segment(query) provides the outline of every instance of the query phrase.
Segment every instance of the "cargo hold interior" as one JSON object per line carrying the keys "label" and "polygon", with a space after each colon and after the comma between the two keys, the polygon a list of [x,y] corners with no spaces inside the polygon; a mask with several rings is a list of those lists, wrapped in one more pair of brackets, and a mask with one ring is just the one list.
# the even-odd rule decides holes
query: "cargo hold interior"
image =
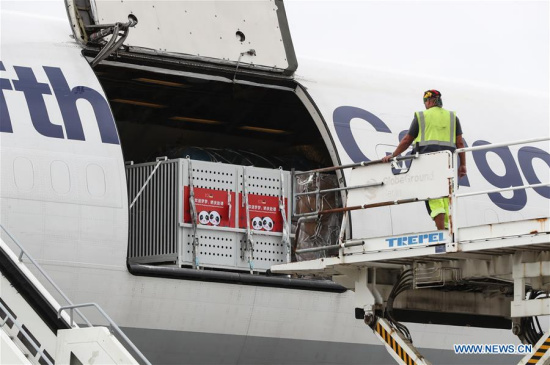
{"label": "cargo hold interior", "polygon": [[205,160],[261,167],[305,170],[332,165],[331,158],[315,122],[294,90],[298,85],[292,80],[285,80],[285,86],[256,82],[231,82],[230,73],[224,77],[188,72],[161,73],[137,68],[100,64],[94,70],[105,91],[116,121],[125,160],[137,163],[152,161],[157,157],[182,158],[189,156],[193,159]]}

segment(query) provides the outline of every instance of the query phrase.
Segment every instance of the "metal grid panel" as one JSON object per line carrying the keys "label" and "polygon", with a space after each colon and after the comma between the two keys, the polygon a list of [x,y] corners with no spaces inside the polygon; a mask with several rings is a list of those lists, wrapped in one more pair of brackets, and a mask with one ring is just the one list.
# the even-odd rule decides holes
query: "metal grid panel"
{"label": "metal grid panel", "polygon": [[[134,262],[152,262],[173,261],[177,259],[177,232],[179,194],[178,183],[178,166],[177,161],[163,161],[131,209],[129,216],[129,238],[128,257]],[[129,200],[133,201],[153,171],[158,162],[136,165],[128,165],[126,169]]]}
{"label": "metal grid panel", "polygon": [[[254,244],[253,265],[255,271],[265,271],[269,269],[274,265],[286,263],[286,250],[284,246],[281,242],[280,236],[253,235]],[[243,245],[244,236],[242,236],[240,241],[239,250],[239,259],[238,266],[240,269],[249,270],[250,266],[247,260],[247,253],[243,253],[242,245]]]}
{"label": "metal grid panel", "polygon": [[[197,236],[199,240],[199,245],[198,256],[199,266],[206,267],[227,268],[234,269],[237,261],[237,245],[239,233],[231,232],[215,231],[211,229],[207,229],[197,228]],[[179,266],[189,266],[193,265],[193,228],[183,228],[183,232],[182,247]]]}
{"label": "metal grid panel", "polygon": [[[279,169],[270,169],[251,167],[244,167],[246,175],[247,191],[249,194],[253,194],[278,197],[280,193],[280,182],[281,174]],[[290,175],[288,171],[283,171],[284,176],[285,190],[285,195],[290,194]],[[243,170],[241,167],[239,174],[239,192],[242,192],[243,176]]]}
{"label": "metal grid panel", "polygon": [[[234,200],[234,227],[239,227],[239,216],[242,212],[241,201],[243,168],[247,177],[247,193],[277,200],[280,194],[281,178],[281,171],[184,159],[161,162],[158,169],[130,212],[129,257],[133,262],[149,262],[176,261],[183,266],[193,265],[193,226],[189,223],[184,223],[183,204],[185,190],[189,185],[189,174],[191,171],[194,188],[208,189],[235,193]],[[199,266],[249,271],[248,252],[243,253],[243,242],[246,236],[246,228],[217,227],[198,224],[197,229]],[[265,271],[273,265],[286,262],[286,250],[282,243],[282,232],[253,231],[254,250],[253,265],[255,271]],[[154,169],[157,163],[148,163],[137,165],[127,166],[129,199],[133,200]],[[290,189],[290,174],[284,171],[285,198],[289,199]],[[291,211],[287,205],[287,218]]]}
{"label": "metal grid panel", "polygon": [[[220,191],[227,191],[228,193],[236,193],[239,166],[217,163],[208,162],[184,159],[180,159],[179,162],[181,167],[182,177],[182,185],[179,190],[183,190],[190,186],[189,177],[189,164],[191,164],[192,183],[194,188],[199,188]],[[235,195],[231,203],[232,207],[229,208],[231,216],[230,219],[233,223],[232,226],[235,226],[238,218],[238,211],[233,211],[238,204],[239,197]],[[183,203],[188,207],[188,200]],[[184,218],[182,213],[181,223],[183,223]],[[189,210],[187,207],[185,214],[188,214]],[[189,222],[189,218],[187,215],[187,222]]]}
{"label": "metal grid panel", "polygon": [[195,188],[204,188],[216,190],[236,191],[236,183],[238,172],[238,166],[218,163],[181,159],[183,176],[183,185],[189,185],[188,171],[188,164],[190,160],[192,168],[193,180],[193,184]]}
{"label": "metal grid panel", "polygon": [[[199,242],[198,258],[200,266],[205,267],[230,268],[235,269],[237,258],[237,245],[240,234],[236,232],[214,231],[213,229],[197,228],[197,235]],[[193,239],[193,232],[192,228],[183,228],[182,249],[179,263],[183,266],[193,265],[193,249],[192,245]]]}
{"label": "metal grid panel", "polygon": [[[270,201],[269,205],[274,209],[273,213],[278,216],[279,212],[279,205],[278,198],[283,193],[286,205],[285,213],[287,221],[290,221],[291,214],[290,203],[291,188],[290,187],[290,173],[287,171],[282,171],[283,179],[283,192],[281,190],[281,170],[277,169],[270,169],[250,167],[242,167],[239,174],[239,193],[243,194],[243,184],[246,184],[246,192],[249,198],[249,206],[253,205],[260,200]],[[252,220],[249,227],[260,235],[262,231],[261,226],[259,231]],[[245,229],[246,220],[240,219],[240,227]],[[261,217],[269,216],[269,213],[265,215],[260,213],[260,215],[255,215]],[[241,209],[240,214],[243,214],[244,209]],[[282,232],[277,233],[273,232],[282,236]],[[253,219],[254,214],[249,218]],[[271,217],[274,219],[273,214]]]}
{"label": "metal grid panel", "polygon": [[[260,196],[271,197],[279,197],[281,194],[281,170],[250,167],[243,167],[240,172],[239,177],[239,192],[243,193],[243,184],[246,184],[246,193]],[[256,231],[252,224],[253,233],[252,238],[254,243],[253,262],[253,268],[257,271],[264,271],[270,269],[272,265],[286,263],[286,250],[282,242],[282,232],[278,233],[274,232],[270,235],[262,234],[262,231]],[[286,217],[290,221],[290,208],[289,204],[290,184],[290,174],[286,171],[282,171],[283,177],[284,197],[287,198]],[[246,270],[250,268],[248,261],[248,253],[243,250],[245,236],[241,237],[241,244],[239,248],[239,260],[238,267]]]}

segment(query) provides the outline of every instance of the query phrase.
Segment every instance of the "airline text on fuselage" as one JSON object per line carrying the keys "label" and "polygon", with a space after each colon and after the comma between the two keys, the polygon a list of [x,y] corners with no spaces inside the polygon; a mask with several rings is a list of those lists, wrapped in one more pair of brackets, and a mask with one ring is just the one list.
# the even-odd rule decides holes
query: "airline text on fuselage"
{"label": "airline text on fuselage", "polygon": [[[0,133],[15,133],[4,93],[8,91],[17,91],[23,93],[27,104],[34,129],[44,137],[82,141],[86,140],[76,102],[83,99],[90,104],[94,112],[102,142],[110,144],[120,144],[115,121],[107,101],[101,93],[87,86],[81,85],[70,87],[60,67],[42,66],[49,83],[38,82],[32,67],[12,66],[18,78],[13,80],[0,77]],[[520,170],[528,184],[541,184],[534,167],[534,161],[539,158],[550,167],[550,155],[547,151],[531,146],[519,148],[517,164],[509,147],[473,152],[473,159],[482,176],[491,184],[498,188],[503,188],[525,185]],[[340,106],[334,110],[333,119],[336,133],[345,151],[354,162],[371,161],[362,153],[350,127],[351,120],[355,118],[362,119],[369,123],[380,133],[392,133],[388,125],[375,115],[361,108],[350,106]],[[487,194],[492,202],[500,208],[509,211],[519,211],[527,205],[527,194],[525,189],[513,191],[513,195],[509,198],[499,193]],[[55,95],[63,119],[64,127],[51,122],[43,95]],[[491,167],[487,158],[487,153],[495,153],[505,165],[505,175],[496,174]],[[539,187],[534,189],[543,198],[550,199],[550,187]],[[460,179],[459,185],[470,186],[468,177]],[[486,145],[488,141],[481,140],[473,142],[473,146]],[[7,70],[0,60],[0,73]],[[400,139],[406,131],[402,131],[399,136]]]}
{"label": "airline text on fuselage", "polygon": [[[87,86],[77,86],[70,88],[61,68],[45,66],[43,68],[48,78],[50,84],[38,82],[32,67],[12,66],[19,79],[11,80],[4,78],[0,78],[0,132],[13,133],[13,127],[4,92],[8,90],[18,91],[24,93],[32,123],[36,131],[45,137],[85,141],[85,137],[79,113],[77,107],[77,101],[86,100],[92,106],[97,122],[102,142],[112,144],[120,144],[115,123],[108,103],[101,93]],[[62,126],[55,124],[51,122],[43,95],[51,95],[53,90],[61,112],[65,129],[65,134]],[[0,71],[6,71],[4,64],[0,60]]]}

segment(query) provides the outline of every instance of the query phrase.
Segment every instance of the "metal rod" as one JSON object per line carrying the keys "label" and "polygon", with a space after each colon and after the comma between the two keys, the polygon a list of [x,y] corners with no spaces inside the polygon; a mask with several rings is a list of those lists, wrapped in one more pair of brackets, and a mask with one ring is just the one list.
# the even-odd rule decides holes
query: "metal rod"
{"label": "metal rod", "polygon": [[[371,204],[367,204],[349,207],[336,208],[332,209],[315,212],[311,212],[299,214],[296,214],[295,217],[302,217],[319,216],[325,214],[330,214],[350,211],[362,209],[366,209],[387,206],[392,205],[396,205],[426,200],[429,200],[427,199],[410,198],[412,199],[406,199],[394,201],[386,202]],[[429,199],[438,199],[436,197]]]}
{"label": "metal rod", "polygon": [[[0,224],[0,226],[2,229],[18,247],[38,270],[49,283],[63,298],[67,303],[72,304],[70,300],[59,287],[42,268],[28,253],[22,246],[7,230],[4,226]],[[78,310],[77,312],[81,317],[90,327],[91,324]],[[72,327],[72,322],[71,325]]]}
{"label": "metal rod", "polygon": [[12,321],[19,331],[32,346],[34,349],[47,364],[54,365],[44,354],[42,349],[38,346],[33,338],[28,335],[27,331],[23,327],[11,314],[4,305],[0,301],[0,309],[6,314],[6,318],[4,322],[5,324],[8,319]]}
{"label": "metal rod", "polygon": [[[337,188],[333,188],[324,190],[320,190],[319,193],[333,192],[345,190],[350,190],[362,188],[371,187],[381,186],[385,183],[381,182],[380,182],[378,183],[366,184],[348,187]],[[296,193],[295,196],[300,196],[317,194],[317,191],[310,191],[312,192],[308,192]]]}
{"label": "metal rod", "polygon": [[167,157],[165,156],[157,158],[157,162],[156,165],[144,184],[136,196],[133,200],[129,208],[130,209],[132,209],[135,203],[140,196],[147,185],[157,170],[160,165],[161,162],[166,161],[167,161]]}
{"label": "metal rod", "polygon": [[[367,204],[349,207],[345,207],[326,210],[315,213],[319,215],[325,214],[329,214],[342,212],[362,209],[366,209],[386,206],[393,205],[397,205],[401,204],[415,202],[423,200],[416,198],[412,198],[410,199],[406,199],[389,202],[385,202],[372,204]],[[436,199],[435,197],[430,199]]]}
{"label": "metal rod", "polygon": [[483,150],[509,146],[522,144],[533,143],[537,142],[550,141],[550,137],[544,137],[538,138],[531,139],[512,142],[506,142],[494,144],[490,144],[472,147],[467,147],[455,150],[454,153],[456,154],[464,152]]}
{"label": "metal rod", "polygon": [[[384,163],[380,158],[380,160],[366,161],[350,164],[317,169],[303,172],[296,172],[295,174],[296,176],[301,175],[305,175],[315,173],[319,173],[328,172],[350,168],[366,166],[379,164]],[[418,153],[414,155],[408,155],[406,156],[393,158],[392,161],[399,161],[415,159],[418,157]]]}
{"label": "metal rod", "polygon": [[307,213],[294,214],[294,217],[312,217],[317,216],[320,214],[317,212],[305,212]]}
{"label": "metal rod", "polygon": [[322,173],[318,172],[316,174],[316,185],[317,187],[315,192],[316,196],[316,211],[320,211],[321,209],[321,199],[320,195],[321,187],[321,174]]}
{"label": "metal rod", "polygon": [[100,306],[95,303],[82,303],[82,304],[60,307],[58,311],[58,317],[60,317],[63,310],[69,309],[73,309],[87,307],[95,307],[98,312],[108,321],[110,326],[126,343],[139,357],[145,364],[152,365],[148,360],[122,331]]}
{"label": "metal rod", "polygon": [[86,24],[85,29],[89,30],[96,29],[100,29],[104,28],[113,27],[117,24],[115,23],[111,23],[113,24],[105,24],[91,25],[87,25]]}
{"label": "metal rod", "polygon": [[294,251],[299,254],[304,253],[310,252],[314,252],[328,250],[332,249],[352,247],[356,246],[360,246],[364,244],[364,241],[357,241],[351,242],[350,240],[350,242],[342,244],[342,245],[338,244],[320,247],[308,248],[298,250]]}
{"label": "metal rod", "polygon": [[343,242],[345,243],[345,247],[349,247],[361,245],[364,243],[364,240],[362,239],[358,240],[350,240]]}
{"label": "metal rod", "polygon": [[450,215],[449,219],[450,229],[450,234],[454,242],[458,242],[459,238],[458,229],[458,214],[456,194],[458,190],[459,186],[458,169],[458,154],[454,153],[452,157],[454,171],[453,173],[454,175],[452,180],[453,188],[452,192],[451,199],[449,199],[450,205]]}
{"label": "metal rod", "polygon": [[[290,195],[291,199],[291,203],[290,201],[291,207],[291,219],[296,213],[296,203],[295,194],[292,194]],[[291,193],[294,193],[295,185],[295,170],[296,169],[292,168],[290,174],[291,174],[290,181],[291,186],[290,188]]]}
{"label": "metal rod", "polygon": [[[348,219],[349,212],[344,212],[344,213],[342,216],[342,221],[338,238],[338,244],[342,244],[344,241],[345,236],[347,227]],[[346,199],[345,206],[347,203],[347,197],[346,195]]]}
{"label": "metal rod", "polygon": [[513,187],[488,190],[477,192],[468,193],[460,194],[455,194],[456,198],[460,197],[464,197],[471,196],[487,194],[496,193],[507,191],[521,190],[523,189],[532,188],[545,187],[550,186],[550,183],[539,183],[541,184],[536,184],[519,186]]}

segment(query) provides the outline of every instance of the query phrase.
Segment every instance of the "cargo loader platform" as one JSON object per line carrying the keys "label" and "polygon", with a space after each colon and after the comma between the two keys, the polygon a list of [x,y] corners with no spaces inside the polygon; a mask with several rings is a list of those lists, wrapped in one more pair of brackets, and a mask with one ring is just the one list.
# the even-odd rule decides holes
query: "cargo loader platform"
{"label": "cargo loader platform", "polygon": [[[429,364],[412,345],[412,338],[408,330],[393,317],[393,303],[398,294],[408,291],[405,306],[419,298],[424,298],[422,308],[430,308],[434,311],[474,308],[473,312],[486,313],[512,319],[512,332],[524,343],[532,345],[534,352],[527,355],[522,363],[550,364],[550,356],[544,344],[549,334],[548,329],[533,330],[536,317],[550,315],[550,206],[539,209],[536,214],[507,221],[495,221],[480,220],[476,225],[472,218],[477,212],[460,210],[474,206],[463,203],[466,197],[474,197],[480,201],[484,196],[529,189],[539,192],[550,187],[549,181],[476,191],[471,187],[465,192],[459,191],[456,170],[459,153],[482,151],[528,143],[548,141],[549,137],[524,141],[464,148],[452,153],[448,151],[394,158],[391,164],[374,161],[334,167],[334,171],[352,170],[347,174],[346,203],[343,208],[315,211],[311,215],[344,213],[338,245],[311,247],[295,250],[298,254],[322,252],[324,257],[273,266],[271,272],[298,275],[311,275],[332,276],[333,280],[355,291],[355,318],[364,320],[399,364]],[[351,234],[347,226],[354,211],[412,203],[441,198],[449,198],[449,229],[367,237]],[[377,278],[393,278],[393,288],[386,299],[388,288],[377,282]],[[446,293],[461,292],[461,303],[454,303]],[[433,303],[427,302],[420,292],[430,292]],[[322,170],[299,173],[314,176]],[[360,224],[377,224],[377,221],[365,221]],[[542,170],[543,177],[548,181],[548,174]]]}

